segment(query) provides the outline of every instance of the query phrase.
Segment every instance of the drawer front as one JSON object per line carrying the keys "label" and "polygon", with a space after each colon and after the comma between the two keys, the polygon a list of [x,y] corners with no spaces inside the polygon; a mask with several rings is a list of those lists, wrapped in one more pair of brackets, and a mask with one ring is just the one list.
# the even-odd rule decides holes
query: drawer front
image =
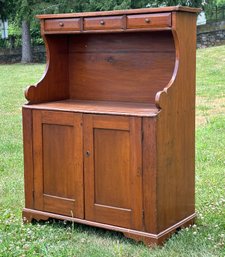
{"label": "drawer front", "polygon": [[45,31],[79,31],[80,29],[80,19],[78,18],[71,18],[67,19],[49,19],[45,20],[45,22],[44,27]]}
{"label": "drawer front", "polygon": [[117,29],[121,29],[123,28],[123,24],[122,19],[123,21],[123,16],[115,16],[113,17],[109,17],[85,18],[84,21],[84,30],[104,30]]}
{"label": "drawer front", "polygon": [[148,14],[132,15],[128,15],[127,18],[127,27],[128,29],[145,28],[149,28],[166,27],[170,27],[172,22],[171,21],[171,13],[164,13],[160,14]]}

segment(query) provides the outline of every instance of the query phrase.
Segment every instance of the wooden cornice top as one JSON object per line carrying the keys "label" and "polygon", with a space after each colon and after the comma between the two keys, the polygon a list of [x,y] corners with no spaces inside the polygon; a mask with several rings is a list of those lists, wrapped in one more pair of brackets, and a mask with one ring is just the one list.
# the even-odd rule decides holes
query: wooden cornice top
{"label": "wooden cornice top", "polygon": [[56,14],[47,14],[37,15],[36,17],[40,19],[44,19],[61,18],[65,18],[84,17],[105,16],[113,15],[117,15],[136,14],[152,13],[171,12],[173,11],[178,12],[184,12],[199,13],[201,10],[201,8],[195,8],[180,6],[171,6],[167,7],[147,8],[138,9],[120,10],[111,11],[93,12],[74,13]]}

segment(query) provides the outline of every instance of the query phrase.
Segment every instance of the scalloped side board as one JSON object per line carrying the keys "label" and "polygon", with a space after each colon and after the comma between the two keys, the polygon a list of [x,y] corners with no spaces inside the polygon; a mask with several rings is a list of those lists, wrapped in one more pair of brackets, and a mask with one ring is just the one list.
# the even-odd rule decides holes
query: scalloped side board
{"label": "scalloped side board", "polygon": [[[179,36],[175,27],[172,31],[173,35],[173,38],[176,51],[176,57],[174,65],[174,70],[170,81],[169,82],[162,91],[157,92],[156,96],[155,97],[155,102],[156,106],[160,109],[162,109],[166,108],[168,99],[168,97],[172,97],[169,95],[171,95],[170,91],[174,90],[172,89],[176,81],[179,68],[180,49],[179,40]],[[174,18],[174,15],[173,16]]]}
{"label": "scalloped side board", "polygon": [[40,103],[49,101],[53,101],[65,99],[69,98],[68,77],[68,61],[67,63],[68,56],[67,45],[68,39],[67,35],[58,37],[60,36],[53,35],[47,36],[43,35],[44,40],[46,48],[47,57],[47,61],[46,68],[44,74],[41,79],[36,85],[32,85],[25,89],[25,96],[29,104]]}
{"label": "scalloped side board", "polygon": [[[167,214],[169,209],[171,213],[175,212],[178,219],[182,219],[186,213],[190,214],[195,211],[195,120],[195,88],[196,36],[196,21],[193,14],[187,14],[173,13],[173,31],[176,49],[176,63],[173,78],[167,87],[162,91],[157,93],[156,98],[156,104],[161,110],[159,114],[157,126],[157,154],[158,168],[157,172],[158,180],[162,182],[159,184],[158,206],[159,220],[163,220],[159,225],[159,230],[163,229],[177,221],[172,219]],[[177,183],[175,187],[171,187],[169,183],[171,178],[178,179],[185,179],[184,183]],[[167,198],[168,191],[170,195],[170,199],[176,199],[176,201],[172,201]]]}

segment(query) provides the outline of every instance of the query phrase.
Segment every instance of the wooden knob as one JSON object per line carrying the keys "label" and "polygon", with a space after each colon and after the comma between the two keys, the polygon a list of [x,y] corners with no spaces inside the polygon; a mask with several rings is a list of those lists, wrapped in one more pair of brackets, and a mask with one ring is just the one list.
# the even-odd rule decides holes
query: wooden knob
{"label": "wooden knob", "polygon": [[62,23],[61,21],[59,24],[60,27],[63,27],[64,25],[63,21]]}
{"label": "wooden knob", "polygon": [[86,157],[89,157],[90,155],[90,151],[86,151]]}
{"label": "wooden knob", "polygon": [[101,20],[100,23],[100,25],[105,25],[105,21],[103,20]]}
{"label": "wooden knob", "polygon": [[150,23],[150,19],[148,18],[146,18],[145,21],[146,23]]}

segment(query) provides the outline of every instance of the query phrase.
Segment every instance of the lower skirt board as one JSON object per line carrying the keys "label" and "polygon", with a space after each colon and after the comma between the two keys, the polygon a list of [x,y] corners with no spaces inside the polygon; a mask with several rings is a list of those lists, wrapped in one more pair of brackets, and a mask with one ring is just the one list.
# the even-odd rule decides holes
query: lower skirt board
{"label": "lower skirt board", "polygon": [[158,234],[151,234],[151,233],[134,230],[121,227],[114,226],[106,224],[94,222],[62,215],[46,212],[31,209],[25,208],[23,210],[23,219],[24,223],[31,222],[32,220],[36,220],[38,221],[43,220],[47,220],[50,218],[61,220],[65,220],[86,225],[102,228],[119,232],[121,232],[127,237],[135,240],[136,241],[141,241],[145,243],[145,244],[149,246],[158,245],[162,245],[164,241],[170,237],[177,229],[187,227],[193,224],[195,219],[196,215],[195,213],[184,219],[172,226],[163,231]]}

